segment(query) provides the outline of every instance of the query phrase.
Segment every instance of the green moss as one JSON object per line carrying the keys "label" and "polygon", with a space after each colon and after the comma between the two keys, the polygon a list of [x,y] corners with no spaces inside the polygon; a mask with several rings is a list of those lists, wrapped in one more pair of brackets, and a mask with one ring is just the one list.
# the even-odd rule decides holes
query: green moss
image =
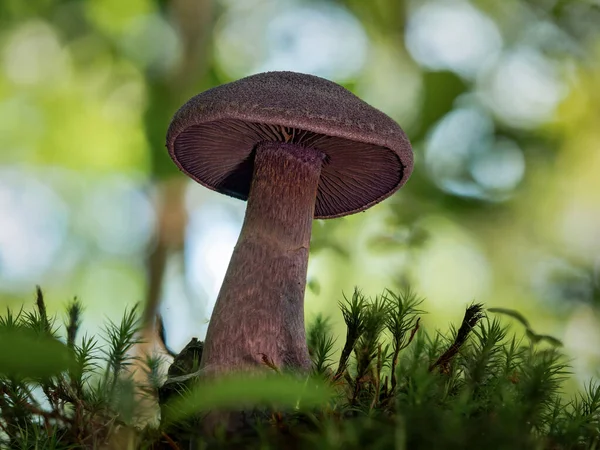
{"label": "green moss", "polygon": [[[6,313],[0,320],[0,331],[5,343],[10,333],[27,331],[39,337],[35,346],[48,345],[52,352],[61,344],[74,355],[68,365],[54,364],[49,371],[40,371],[39,364],[24,363],[14,370],[15,358],[5,350],[0,360],[0,447],[50,449],[85,448],[184,448],[437,449],[595,449],[600,446],[600,383],[592,381],[574,398],[566,400],[560,390],[569,369],[559,349],[560,341],[528,331],[527,338],[518,341],[497,317],[486,315],[481,305],[468,306],[462,324],[446,333],[429,334],[420,327],[419,301],[413,292],[396,293],[389,291],[374,299],[367,299],[358,290],[340,304],[347,327],[346,342],[338,344],[327,319],[318,316],[306,333],[314,371],[310,377],[280,373],[265,354],[265,376],[228,378],[210,381],[199,379],[197,369],[202,349],[201,343],[193,341],[193,351],[181,353],[167,374],[167,363],[155,357],[138,362],[132,353],[140,329],[135,308],[125,312],[121,323],[107,323],[102,337],[77,339],[82,306],[76,300],[67,307],[67,322],[62,329],[46,315],[42,292],[38,292],[34,313]],[[240,419],[230,431],[212,427],[213,434],[204,433],[207,423],[222,414],[236,414]],[[146,400],[161,400],[162,422],[141,426],[139,419],[157,404]],[[135,361],[145,367],[145,379],[131,377],[129,369]],[[511,316],[527,326],[525,319],[513,311],[494,311]],[[333,353],[340,348],[340,359],[334,363]]]}

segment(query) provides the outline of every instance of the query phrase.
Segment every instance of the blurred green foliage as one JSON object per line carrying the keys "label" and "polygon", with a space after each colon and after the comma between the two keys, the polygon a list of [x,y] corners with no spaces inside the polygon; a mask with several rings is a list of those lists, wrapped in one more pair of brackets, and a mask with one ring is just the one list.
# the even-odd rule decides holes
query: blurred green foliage
{"label": "blurred green foliage", "polygon": [[269,405],[284,409],[294,408],[302,410],[326,406],[333,396],[331,388],[323,383],[279,375],[265,378],[227,377],[196,386],[182,398],[173,401],[166,410],[166,417],[162,420],[166,424],[171,424],[182,420],[191,415],[221,408],[231,409],[248,408],[263,405]]}
{"label": "blurred green foliage", "polygon": [[[43,378],[51,376],[68,369],[72,365],[73,356],[65,345],[50,337],[41,337],[36,333],[22,326],[8,326],[0,323],[0,353],[2,357],[0,361],[0,374],[21,377]],[[6,321],[13,321],[12,317],[8,316]]]}

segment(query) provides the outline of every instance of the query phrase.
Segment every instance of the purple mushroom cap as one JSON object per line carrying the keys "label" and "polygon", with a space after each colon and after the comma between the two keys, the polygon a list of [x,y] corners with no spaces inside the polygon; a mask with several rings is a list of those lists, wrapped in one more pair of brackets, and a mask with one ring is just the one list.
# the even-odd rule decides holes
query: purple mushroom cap
{"label": "purple mushroom cap", "polygon": [[321,219],[339,217],[364,210],[388,197],[405,184],[413,170],[413,155],[410,143],[400,126],[385,114],[369,105],[340,85],[316,76],[291,72],[270,72],[254,75],[210,89],[194,97],[176,112],[167,133],[167,146],[171,157],[184,173],[209,189],[244,200],[248,198],[254,166],[254,155],[257,144],[265,141],[284,142],[313,148],[325,154],[318,187],[314,216]]}

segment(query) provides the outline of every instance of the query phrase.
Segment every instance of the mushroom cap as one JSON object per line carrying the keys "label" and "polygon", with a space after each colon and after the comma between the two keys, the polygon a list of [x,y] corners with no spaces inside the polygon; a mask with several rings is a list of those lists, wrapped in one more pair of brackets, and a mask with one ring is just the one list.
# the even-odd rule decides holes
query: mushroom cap
{"label": "mushroom cap", "polygon": [[291,72],[269,72],[254,75],[210,89],[192,98],[175,113],[167,133],[167,148],[172,159],[184,173],[209,189],[244,200],[248,198],[253,171],[255,148],[262,141],[277,141],[293,143],[319,150],[326,155],[322,167],[315,207],[315,218],[334,218],[362,211],[390,196],[407,181],[413,169],[413,155],[410,143],[400,126],[385,114],[369,105],[340,85],[316,76]]}

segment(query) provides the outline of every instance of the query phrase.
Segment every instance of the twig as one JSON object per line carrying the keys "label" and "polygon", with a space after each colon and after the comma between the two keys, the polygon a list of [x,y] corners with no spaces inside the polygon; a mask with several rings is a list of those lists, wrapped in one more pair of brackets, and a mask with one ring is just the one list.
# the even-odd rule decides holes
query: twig
{"label": "twig", "polygon": [[171,449],[176,450],[180,450],[180,448],[174,440],[163,431],[162,433],[161,431],[161,435],[163,438],[171,448]]}
{"label": "twig", "polygon": [[157,312],[156,316],[157,332],[160,342],[165,350],[171,357],[175,358],[178,354],[170,348],[167,344],[166,331],[164,326],[164,322],[161,314]]}
{"label": "twig", "polygon": [[277,373],[281,373],[277,367],[269,356],[263,353],[258,353],[258,355],[261,355],[262,363]]}

